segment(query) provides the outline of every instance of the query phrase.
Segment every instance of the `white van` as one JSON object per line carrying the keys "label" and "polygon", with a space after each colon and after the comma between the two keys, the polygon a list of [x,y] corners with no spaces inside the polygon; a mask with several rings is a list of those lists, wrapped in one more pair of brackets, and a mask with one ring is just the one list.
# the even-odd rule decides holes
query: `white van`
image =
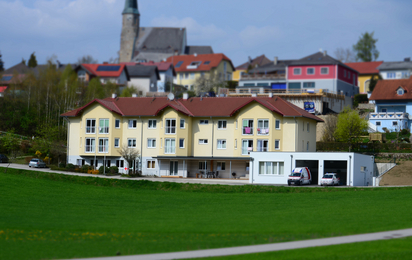
{"label": "white van", "polygon": [[305,167],[300,167],[302,168],[297,168],[293,169],[292,174],[288,176],[288,185],[294,185],[311,184],[312,178],[311,172],[310,172],[309,168]]}

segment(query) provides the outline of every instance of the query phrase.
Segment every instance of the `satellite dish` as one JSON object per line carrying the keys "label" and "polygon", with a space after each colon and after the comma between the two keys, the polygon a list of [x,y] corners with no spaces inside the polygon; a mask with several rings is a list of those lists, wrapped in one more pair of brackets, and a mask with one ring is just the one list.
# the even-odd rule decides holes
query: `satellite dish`
{"label": "satellite dish", "polygon": [[169,100],[174,100],[175,97],[173,93],[169,93],[167,97],[168,97]]}

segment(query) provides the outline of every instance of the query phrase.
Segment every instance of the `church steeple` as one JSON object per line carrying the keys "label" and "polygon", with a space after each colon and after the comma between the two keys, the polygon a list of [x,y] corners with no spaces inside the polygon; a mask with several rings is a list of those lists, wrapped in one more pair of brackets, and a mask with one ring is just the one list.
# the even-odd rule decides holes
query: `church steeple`
{"label": "church steeple", "polygon": [[125,3],[125,7],[122,14],[139,14],[137,0],[126,0]]}

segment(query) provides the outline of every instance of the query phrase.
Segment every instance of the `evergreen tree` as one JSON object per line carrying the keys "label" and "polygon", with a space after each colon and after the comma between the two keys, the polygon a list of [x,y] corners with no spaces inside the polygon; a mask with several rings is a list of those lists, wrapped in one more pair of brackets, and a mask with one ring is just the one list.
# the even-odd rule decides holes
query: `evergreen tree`
{"label": "evergreen tree", "polygon": [[379,80],[382,80],[382,76],[381,78],[380,74],[376,75],[373,75],[370,80],[369,87],[369,91],[367,92],[373,92],[374,89],[376,85]]}
{"label": "evergreen tree", "polygon": [[376,61],[379,56],[379,52],[376,47],[376,42],[379,40],[373,38],[374,34],[374,32],[370,33],[366,32],[362,34],[358,41],[353,47],[354,50],[356,54],[356,60],[358,61],[360,60],[365,62]]}
{"label": "evergreen tree", "polygon": [[4,71],[4,62],[2,60],[2,55],[0,51],[0,72]]}
{"label": "evergreen tree", "polygon": [[28,67],[33,68],[35,68],[38,64],[36,59],[35,52],[33,52],[30,57],[28,63]]}

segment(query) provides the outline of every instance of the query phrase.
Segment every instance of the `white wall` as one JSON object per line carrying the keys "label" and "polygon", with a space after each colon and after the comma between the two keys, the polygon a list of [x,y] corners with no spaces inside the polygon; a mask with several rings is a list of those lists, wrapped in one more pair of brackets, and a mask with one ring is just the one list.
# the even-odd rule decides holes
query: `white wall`
{"label": "white wall", "polygon": [[151,79],[149,78],[131,78],[129,82],[128,83],[128,87],[135,87],[138,91],[142,91],[143,92],[143,96],[145,96],[148,91],[149,93],[150,89]]}

